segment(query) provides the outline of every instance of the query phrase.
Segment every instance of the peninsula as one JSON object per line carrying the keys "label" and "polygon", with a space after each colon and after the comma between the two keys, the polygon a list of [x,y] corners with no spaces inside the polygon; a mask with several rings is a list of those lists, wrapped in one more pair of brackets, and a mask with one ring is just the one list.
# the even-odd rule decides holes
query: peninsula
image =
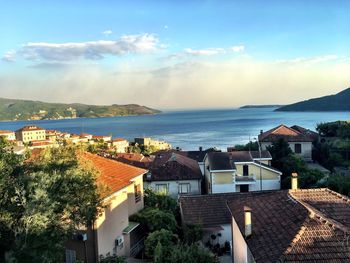
{"label": "peninsula", "polygon": [[117,105],[118,104],[108,105],[90,105],[75,103],[71,104],[55,103],[50,103],[38,101],[12,99],[0,98],[0,121],[38,120],[49,120],[66,119],[86,117],[86,118],[107,117],[156,114],[161,112],[159,111],[148,107],[135,104]]}
{"label": "peninsula", "polygon": [[336,94],[307,100],[284,106],[277,109],[274,111],[332,111],[350,111],[350,88],[348,88]]}

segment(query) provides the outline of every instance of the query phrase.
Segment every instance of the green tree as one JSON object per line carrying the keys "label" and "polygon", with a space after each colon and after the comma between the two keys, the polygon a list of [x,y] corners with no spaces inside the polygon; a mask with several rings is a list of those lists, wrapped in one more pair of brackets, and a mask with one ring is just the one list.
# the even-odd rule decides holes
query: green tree
{"label": "green tree", "polygon": [[238,144],[234,146],[235,150],[240,151],[257,151],[259,150],[259,146],[257,142],[253,142],[251,141],[247,143],[248,144],[242,145]]}
{"label": "green tree", "polygon": [[200,263],[215,263],[219,262],[218,258],[212,253],[209,251],[202,248],[195,244],[189,245],[182,245],[180,244],[173,247],[172,250],[170,258],[168,258],[166,262],[172,262],[191,263],[195,262]]}
{"label": "green tree", "polygon": [[135,221],[141,223],[146,226],[149,231],[152,232],[154,231],[163,229],[168,230],[173,232],[176,231],[177,227],[177,223],[175,217],[172,213],[168,211],[164,211],[157,208],[146,208],[140,212],[130,217],[130,220]]}
{"label": "green tree", "polygon": [[157,208],[164,211],[169,211],[173,213],[177,213],[178,211],[178,205],[175,199],[164,193],[159,193],[154,191],[150,189],[146,189],[144,192],[144,201],[145,207],[156,208]]}
{"label": "green tree", "polygon": [[[154,258],[156,250],[158,243],[162,244],[161,245],[162,256],[168,258],[171,254],[172,246],[178,243],[178,237],[175,235],[170,231],[163,229],[156,231],[152,233],[146,238],[145,243],[145,250],[146,256],[151,257],[149,258]],[[159,250],[158,253],[159,255]]]}
{"label": "green tree", "polygon": [[64,242],[76,233],[79,226],[92,224],[98,213],[101,202],[100,196],[95,181],[95,171],[80,165],[77,156],[75,147],[61,147],[46,150],[37,156],[33,156],[26,162],[0,148],[1,175],[0,180],[1,204],[0,223],[1,227],[0,244],[7,243],[11,246],[1,246],[2,255],[10,262],[56,262],[62,260]]}

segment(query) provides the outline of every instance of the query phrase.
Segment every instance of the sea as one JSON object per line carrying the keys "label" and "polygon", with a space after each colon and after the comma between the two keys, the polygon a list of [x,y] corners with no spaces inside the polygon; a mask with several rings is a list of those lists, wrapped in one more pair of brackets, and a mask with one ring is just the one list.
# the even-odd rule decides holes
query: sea
{"label": "sea", "polygon": [[169,142],[174,148],[178,147],[184,150],[196,150],[200,147],[206,148],[215,147],[225,151],[227,147],[239,144],[244,144],[257,137],[261,130],[266,131],[278,125],[283,124],[290,126],[297,125],[305,127],[314,131],[318,123],[340,120],[350,120],[350,112],[281,112],[273,111],[277,108],[249,108],[247,109],[225,109],[166,111],[155,115],[134,116],[95,118],[84,118],[57,120],[25,121],[7,122],[0,122],[0,130],[16,130],[25,125],[34,124],[44,128],[58,130],[64,132],[79,134],[84,132],[96,135],[111,135],[115,138],[125,138],[132,142],[135,137],[148,137]]}

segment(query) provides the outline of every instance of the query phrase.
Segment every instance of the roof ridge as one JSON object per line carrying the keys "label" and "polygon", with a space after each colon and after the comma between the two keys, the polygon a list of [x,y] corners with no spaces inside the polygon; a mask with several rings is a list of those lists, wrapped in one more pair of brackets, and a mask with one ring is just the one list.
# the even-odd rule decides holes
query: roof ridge
{"label": "roof ridge", "polygon": [[350,234],[350,228],[346,226],[334,219],[330,218],[325,214],[315,207],[293,196],[293,192],[295,193],[301,190],[305,192],[318,191],[326,191],[330,189],[324,188],[317,188],[315,189],[304,189],[290,190],[288,191],[288,195],[303,206],[310,212],[309,217],[314,218],[315,218],[321,222],[337,228],[348,234]]}
{"label": "roof ridge", "polygon": [[98,154],[93,154],[89,152],[84,152],[84,154],[88,154],[94,156],[98,156],[100,158],[112,161],[123,165],[131,167],[137,169],[143,170],[145,174],[148,170],[137,167],[123,162],[121,162],[112,158],[113,157],[105,157]]}

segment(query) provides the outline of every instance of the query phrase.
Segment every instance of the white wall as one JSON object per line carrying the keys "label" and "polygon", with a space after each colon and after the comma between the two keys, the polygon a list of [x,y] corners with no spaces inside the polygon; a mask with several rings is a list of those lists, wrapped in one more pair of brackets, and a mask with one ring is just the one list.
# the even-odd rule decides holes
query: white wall
{"label": "white wall", "polygon": [[233,182],[232,184],[216,184],[218,185],[214,184],[212,186],[212,191],[213,195],[215,193],[231,193],[236,191],[236,186]]}
{"label": "white wall", "polygon": [[233,244],[233,248],[234,262],[237,263],[247,263],[248,261],[248,248],[244,238],[236,222],[232,216],[232,228]]}
{"label": "white wall", "polygon": [[[280,180],[262,180],[262,190],[280,190],[281,188],[281,184]],[[257,179],[255,184],[253,184],[249,185],[249,191],[257,191],[261,190],[260,180],[258,179]]]}
{"label": "white wall", "polygon": [[200,195],[201,193],[201,180],[179,180],[177,181],[160,181],[144,182],[144,187],[146,188],[150,188],[156,191],[157,189],[156,185],[159,184],[167,184],[168,188],[168,194],[173,197],[177,198],[179,194],[179,184],[182,183],[189,183],[190,185],[190,191],[189,195]]}
{"label": "white wall", "polygon": [[[297,154],[308,160],[312,160],[312,142],[289,142],[289,145],[292,151],[295,153],[295,144],[301,144],[301,154]],[[266,148],[273,144],[270,142],[261,142],[261,146],[262,150],[267,150]]]}
{"label": "white wall", "polygon": [[221,233],[221,237],[217,237],[213,242],[213,244],[217,244],[218,243],[222,246],[224,245],[227,240],[228,242],[232,241],[231,226],[230,224],[224,224],[219,226],[223,228],[223,230],[211,232],[206,232],[203,234],[203,238],[202,241],[204,244],[210,240],[211,240],[211,235],[213,234],[218,235],[216,234]]}

